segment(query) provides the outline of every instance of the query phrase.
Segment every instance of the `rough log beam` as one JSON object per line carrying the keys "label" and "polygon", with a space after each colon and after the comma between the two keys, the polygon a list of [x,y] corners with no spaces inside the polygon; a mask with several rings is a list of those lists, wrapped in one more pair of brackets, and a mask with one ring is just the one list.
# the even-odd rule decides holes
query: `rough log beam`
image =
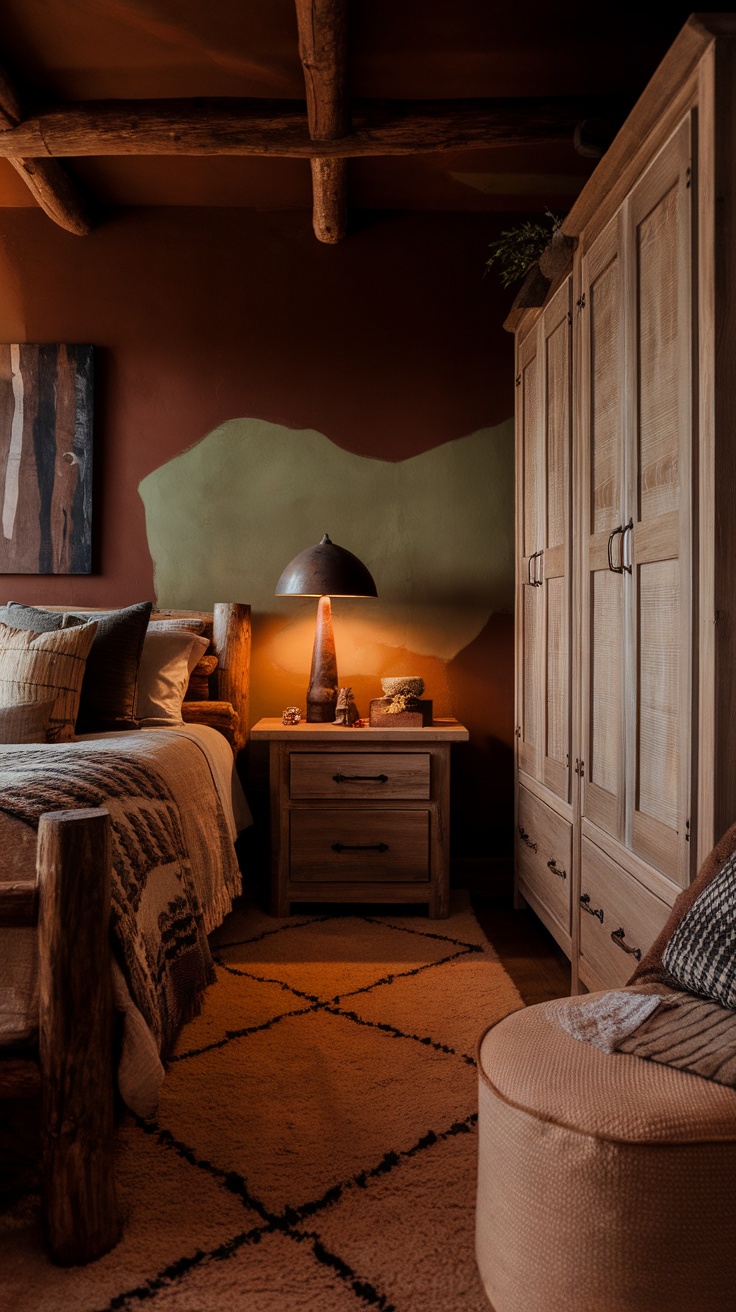
{"label": "rough log beam", "polygon": [[333,140],[313,140],[309,132],[304,102],[245,99],[86,102],[50,110],[0,133],[0,156],[33,159],[56,157],[139,155],[173,156],[246,155],[337,159],[364,156],[403,155],[478,147],[569,142],[581,118],[618,112],[618,104],[602,98],[562,98],[546,99],[399,101],[352,101],[352,127],[347,136]]}
{"label": "rough log beam", "polygon": [[[350,132],[350,117],[347,87],[347,0],[296,0],[300,56],[304,72],[307,101],[307,117],[311,139],[319,141],[334,141],[345,137]],[[311,158],[313,198],[313,226],[315,234],[320,241],[334,245],[344,237],[347,227],[347,159],[320,155]]]}
{"label": "rough log beam", "polygon": [[[93,225],[90,211],[76,186],[58,162],[47,158],[25,157],[21,152],[15,153],[9,152],[5,157],[23,179],[31,193],[48,216],[60,226],[77,235],[88,235]],[[21,123],[21,111],[16,94],[6,74],[0,68],[0,138],[4,131],[11,131]]]}
{"label": "rough log beam", "polygon": [[7,883],[0,886],[0,927],[33,925],[37,921],[38,907],[38,889],[35,881],[21,881],[16,883]]}

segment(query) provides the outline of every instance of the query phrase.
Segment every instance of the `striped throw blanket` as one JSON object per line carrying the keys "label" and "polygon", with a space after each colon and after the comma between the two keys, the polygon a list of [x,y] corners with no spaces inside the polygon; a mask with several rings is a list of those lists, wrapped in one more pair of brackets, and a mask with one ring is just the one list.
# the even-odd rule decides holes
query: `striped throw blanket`
{"label": "striped throw blanket", "polygon": [[[182,816],[165,773],[152,764],[144,735],[134,735],[141,740],[139,749],[121,749],[116,742],[55,744],[3,753],[0,759],[0,811],[37,829],[40,815],[46,811],[103,806],[110,811],[112,828],[112,922],[114,949],[136,1003],[164,1056],[169,1052],[180,1026],[198,1012],[203,990],[213,978],[213,967],[194,883]],[[233,878],[234,854],[222,808],[213,787],[191,803],[208,809],[200,826],[209,839],[209,861],[237,891]]]}

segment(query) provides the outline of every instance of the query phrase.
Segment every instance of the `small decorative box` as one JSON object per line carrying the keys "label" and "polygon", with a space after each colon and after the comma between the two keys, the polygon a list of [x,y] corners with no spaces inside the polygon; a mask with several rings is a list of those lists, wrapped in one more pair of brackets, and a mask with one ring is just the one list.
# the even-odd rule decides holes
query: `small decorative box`
{"label": "small decorative box", "polygon": [[370,705],[369,722],[371,727],[388,728],[417,728],[431,726],[433,722],[433,700],[417,700],[415,704],[416,709],[402,711],[395,713],[388,713],[387,709],[391,704],[392,698],[371,699]]}

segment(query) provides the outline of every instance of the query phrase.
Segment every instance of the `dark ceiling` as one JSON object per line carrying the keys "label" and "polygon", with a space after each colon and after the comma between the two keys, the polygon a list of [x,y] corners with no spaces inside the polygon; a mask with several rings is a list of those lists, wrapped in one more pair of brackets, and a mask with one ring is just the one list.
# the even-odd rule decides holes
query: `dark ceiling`
{"label": "dark ceiling", "polygon": [[[609,4],[494,4],[473,0],[350,0],[350,92],[358,98],[428,98],[622,95],[633,103],[689,14],[685,6],[623,8]],[[238,96],[304,100],[304,86],[293,0],[4,0],[0,14],[0,57],[28,109],[90,99]],[[491,147],[413,156],[371,157],[350,161],[350,203],[354,208],[513,211],[568,207],[595,163],[577,154],[569,144]],[[70,160],[68,170],[98,200],[115,205],[199,205],[291,208],[311,205],[310,168],[306,159],[235,157],[123,157]],[[20,177],[0,158],[0,206],[35,205]]]}

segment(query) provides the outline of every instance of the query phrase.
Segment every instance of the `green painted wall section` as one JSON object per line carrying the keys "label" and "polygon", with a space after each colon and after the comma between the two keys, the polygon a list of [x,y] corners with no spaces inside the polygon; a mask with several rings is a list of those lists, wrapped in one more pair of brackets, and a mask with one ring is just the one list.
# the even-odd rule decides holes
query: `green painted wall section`
{"label": "green painted wall section", "polygon": [[[344,614],[349,607],[354,658],[366,664],[374,642],[449,660],[479,635],[492,612],[513,610],[514,421],[478,431],[406,460],[391,462],[357,456],[338,447],[318,431],[291,429],[259,419],[233,419],[221,425],[195,445],[148,475],[140,484],[159,605],[208,609],[216,599],[249,600],[256,614],[283,617],[279,629],[289,630],[314,613],[314,603],[274,597],[273,590],[283,567],[298,552],[320,540],[323,532],[361,558],[373,572],[380,596],[377,601],[344,601],[335,605]],[[273,635],[271,658],[285,669],[303,669],[302,642],[294,643],[284,631],[282,641]]]}

